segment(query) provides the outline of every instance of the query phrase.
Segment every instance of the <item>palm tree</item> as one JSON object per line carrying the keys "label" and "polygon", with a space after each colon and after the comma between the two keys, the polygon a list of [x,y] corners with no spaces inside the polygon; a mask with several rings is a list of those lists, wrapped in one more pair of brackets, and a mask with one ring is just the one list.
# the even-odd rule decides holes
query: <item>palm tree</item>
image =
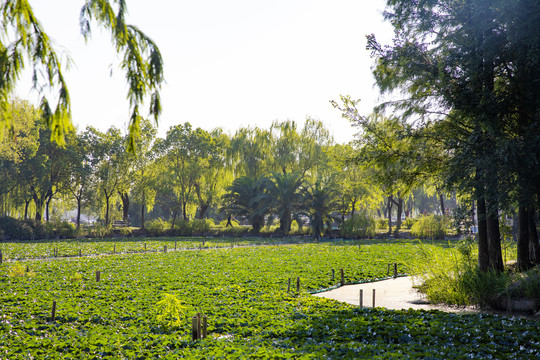
{"label": "palm tree", "polygon": [[225,211],[247,219],[251,224],[254,232],[258,233],[264,225],[264,220],[267,210],[263,205],[259,194],[264,193],[263,178],[256,179],[248,176],[244,176],[234,180],[231,186],[227,188],[227,193],[223,197],[226,205],[224,207]]}
{"label": "palm tree", "polygon": [[303,196],[303,190],[305,183],[301,172],[285,173],[274,172],[263,180],[265,191],[258,196],[261,203],[261,209],[272,209],[278,216],[280,220],[280,230],[283,235],[287,235],[290,231],[292,215],[301,212]]}
{"label": "palm tree", "polygon": [[324,224],[332,222],[331,212],[335,209],[336,203],[336,193],[335,186],[331,183],[324,184],[319,178],[316,182],[305,191],[305,201],[304,205],[307,212],[305,215],[309,217],[312,230],[312,235],[318,240],[324,231]]}

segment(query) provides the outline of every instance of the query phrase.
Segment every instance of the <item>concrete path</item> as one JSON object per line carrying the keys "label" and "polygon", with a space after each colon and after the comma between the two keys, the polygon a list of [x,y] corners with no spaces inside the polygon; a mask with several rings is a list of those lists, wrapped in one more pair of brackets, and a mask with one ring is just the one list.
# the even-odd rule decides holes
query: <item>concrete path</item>
{"label": "concrete path", "polygon": [[398,310],[401,309],[420,309],[429,310],[434,309],[451,312],[474,312],[473,308],[457,308],[440,305],[429,304],[424,295],[418,292],[413,286],[413,282],[411,277],[399,277],[394,279],[384,280],[370,283],[347,285],[328,291],[313,295],[336,300],[358,306],[360,305],[360,290],[363,290],[363,307],[373,307],[373,289],[375,289],[375,306]]}

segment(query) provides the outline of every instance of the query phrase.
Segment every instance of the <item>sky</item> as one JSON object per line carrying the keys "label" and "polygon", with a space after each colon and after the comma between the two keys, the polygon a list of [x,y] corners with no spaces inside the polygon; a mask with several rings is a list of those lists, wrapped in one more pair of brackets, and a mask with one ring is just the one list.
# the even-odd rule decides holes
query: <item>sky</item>
{"label": "sky", "polygon": [[[390,25],[383,21],[384,0],[189,0],[127,0],[128,8],[127,22],[136,25],[158,44],[163,56],[166,82],[161,91],[163,112],[158,124],[158,134],[163,137],[171,126],[187,122],[207,130],[220,127],[232,135],[240,127],[255,126],[268,129],[273,121],[294,120],[301,127],[306,117],[321,120],[338,143],[353,140],[355,130],[330,103],[342,94],[361,100],[359,107],[362,114],[368,115],[374,106],[382,101],[371,74],[374,61],[366,48],[366,34],[374,33],[379,41],[389,44],[393,33]],[[80,33],[78,19],[83,0],[29,0],[35,14],[62,54],[68,54],[72,61],[71,68],[64,70],[71,96],[73,123],[82,131],[88,124],[104,131],[113,125],[125,131],[130,114],[124,75],[119,67],[119,57],[112,47],[109,34],[92,23],[92,37],[87,44]],[[37,102],[38,94],[31,90],[31,73],[26,71],[19,81],[17,96]]]}

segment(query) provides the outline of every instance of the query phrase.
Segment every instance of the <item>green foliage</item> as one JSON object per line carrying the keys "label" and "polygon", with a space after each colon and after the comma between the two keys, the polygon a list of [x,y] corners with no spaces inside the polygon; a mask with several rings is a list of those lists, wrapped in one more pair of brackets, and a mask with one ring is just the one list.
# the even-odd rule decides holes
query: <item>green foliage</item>
{"label": "green foliage", "polygon": [[83,279],[83,275],[77,272],[76,272],[70,277],[70,281],[73,283],[81,282]]}
{"label": "green foliage", "polygon": [[7,267],[7,273],[6,271],[7,276],[11,278],[16,277],[22,277],[26,275],[26,268],[22,263],[18,262],[13,264],[12,264]]}
{"label": "green foliage", "polygon": [[145,222],[145,229],[153,234],[158,235],[160,235],[170,228],[171,225],[167,222],[162,220],[161,218],[158,218],[153,220]]}
{"label": "green foliage", "polygon": [[376,228],[380,230],[387,229],[388,227],[388,220],[383,218],[378,218],[380,219],[376,219]]}
{"label": "green foliage", "polygon": [[407,217],[402,223],[402,224],[405,228],[410,230],[412,227],[416,222],[416,220],[410,217]]}
{"label": "green foliage", "polygon": [[[45,353],[56,353],[59,357],[84,359],[99,358],[273,358],[280,359],[321,358],[342,359],[394,357],[427,358],[484,358],[535,359],[540,349],[538,342],[540,332],[536,322],[517,318],[488,315],[459,315],[433,311],[392,311],[359,307],[310,296],[305,290],[316,290],[334,285],[329,274],[329,269],[344,268],[347,282],[386,277],[387,263],[399,262],[408,266],[414,262],[417,246],[410,240],[393,241],[363,241],[361,247],[350,241],[288,246],[267,246],[201,251],[185,251],[82,258],[69,261],[42,261],[28,262],[36,271],[36,277],[0,278],[0,308],[2,332],[6,345],[2,357],[18,359],[23,352],[26,357],[40,358]],[[167,318],[158,324],[156,306],[156,292],[174,294],[186,309],[195,309],[208,315],[209,337],[201,342],[191,343],[191,322],[180,314],[180,323],[171,331],[166,328]],[[287,279],[295,276],[302,278],[300,294],[287,294]],[[44,309],[50,309],[52,299],[58,302],[56,323],[52,324],[47,321]],[[66,286],[75,271],[83,276],[79,286]],[[113,247],[110,239],[90,242],[97,247]],[[3,252],[12,253],[19,244],[3,244]],[[213,239],[214,244],[231,244],[232,239]],[[146,244],[157,248],[173,238]],[[101,282],[94,282],[95,270],[102,270]],[[267,239],[250,239],[251,243],[272,243]],[[55,242],[39,244],[43,249],[60,243]],[[440,252],[448,256],[448,249],[439,245]],[[116,242],[117,250],[124,242]],[[194,245],[201,239],[192,239]]]}
{"label": "green foliage", "polygon": [[443,216],[435,215],[427,215],[417,219],[416,223],[412,226],[411,230],[411,234],[416,237],[421,238],[428,238],[443,239],[446,234],[446,221]]}
{"label": "green foliage", "polygon": [[470,229],[474,224],[473,213],[469,204],[459,204],[456,208],[452,209],[452,226],[455,230],[458,235],[464,233],[469,233]]}
{"label": "green foliage", "polygon": [[7,236],[13,239],[22,240],[30,240],[43,238],[46,232],[44,227],[42,223],[31,220],[21,220],[10,217],[0,217],[0,230],[3,232],[4,236]]}
{"label": "green foliage", "polygon": [[345,220],[341,228],[341,235],[346,238],[370,237],[375,234],[376,221],[372,218],[366,213],[361,214],[356,214],[351,218]]}
{"label": "green foliage", "polygon": [[165,324],[168,328],[179,327],[182,323],[182,317],[184,316],[184,312],[185,306],[182,306],[181,300],[177,298],[174,294],[163,294],[163,299],[157,302],[155,305],[156,318],[158,322]]}

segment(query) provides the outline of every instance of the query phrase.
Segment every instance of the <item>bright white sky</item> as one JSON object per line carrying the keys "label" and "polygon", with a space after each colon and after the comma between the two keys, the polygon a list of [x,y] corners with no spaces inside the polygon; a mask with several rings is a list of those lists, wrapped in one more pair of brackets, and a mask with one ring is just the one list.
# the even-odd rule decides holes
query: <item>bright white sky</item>
{"label": "bright white sky", "polygon": [[[185,122],[207,130],[219,127],[232,134],[240,127],[253,126],[268,128],[274,120],[293,120],[301,125],[307,116],[323,121],[339,143],[353,139],[354,129],[328,101],[338,100],[340,94],[362,99],[360,109],[366,116],[380,100],[371,72],[373,61],[365,47],[365,34],[375,33],[379,41],[390,43],[392,28],[382,20],[385,0],[174,0],[128,0],[128,23],[135,24],[157,43],[164,59],[166,83],[162,89],[163,112],[159,125],[159,133],[162,137],[170,127]],[[79,29],[79,14],[83,0],[29,0],[36,15],[59,48],[70,54],[74,64],[66,74],[72,100],[73,122],[81,131],[89,124],[104,131],[113,125],[125,130],[129,114],[124,76],[118,65],[118,57],[112,48],[109,35],[93,25],[93,37],[86,46]],[[33,100],[37,99],[35,92],[30,92],[30,74],[21,78],[17,93],[20,97]]]}

